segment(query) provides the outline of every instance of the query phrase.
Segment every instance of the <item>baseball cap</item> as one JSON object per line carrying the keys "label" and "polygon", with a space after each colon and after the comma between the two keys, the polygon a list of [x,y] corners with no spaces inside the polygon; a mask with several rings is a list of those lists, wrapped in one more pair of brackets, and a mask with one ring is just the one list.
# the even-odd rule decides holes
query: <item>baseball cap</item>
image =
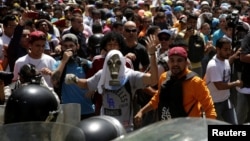
{"label": "baseball cap", "polygon": [[68,33],[62,36],[62,42],[65,42],[70,41],[76,43],[74,44],[78,44],[78,38],[76,37],[77,36],[71,33]]}
{"label": "baseball cap", "polygon": [[44,32],[37,30],[32,32],[31,32],[29,36],[30,40],[30,42],[33,42],[39,40],[45,40],[46,42],[46,36]]}
{"label": "baseball cap", "polygon": [[173,33],[172,32],[172,31],[165,29],[162,30],[158,33],[158,37],[160,37],[160,35],[165,34],[169,35],[171,37]]}
{"label": "baseball cap", "polygon": [[169,5],[164,5],[162,6],[163,10],[168,11],[172,11],[172,7]]}
{"label": "baseball cap", "polygon": [[174,12],[180,12],[184,11],[184,7],[182,6],[177,6],[175,7],[174,8]]}
{"label": "baseball cap", "polygon": [[179,19],[179,21],[183,23],[187,23],[187,16],[185,15],[181,15]]}
{"label": "baseball cap", "polygon": [[182,47],[175,47],[171,48],[168,52],[168,56],[170,57],[174,55],[177,55],[182,57],[186,59],[187,59],[187,51]]}
{"label": "baseball cap", "polygon": [[209,5],[209,2],[207,1],[202,1],[200,5],[201,6],[205,5]]}

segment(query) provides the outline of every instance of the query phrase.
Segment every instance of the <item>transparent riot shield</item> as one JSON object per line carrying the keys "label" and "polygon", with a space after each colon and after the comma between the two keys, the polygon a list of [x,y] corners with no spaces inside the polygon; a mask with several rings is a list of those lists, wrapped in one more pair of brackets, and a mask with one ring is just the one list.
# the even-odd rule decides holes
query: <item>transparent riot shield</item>
{"label": "transparent riot shield", "polygon": [[160,121],[142,128],[134,131],[122,137],[117,138],[113,141],[166,141],[207,141],[208,139],[208,125],[229,125],[229,123],[217,120],[198,118],[177,118],[172,120],[164,121]]}
{"label": "transparent riot shield", "polygon": [[83,131],[79,128],[75,126],[68,124],[59,123],[55,122],[23,122],[19,123],[7,124],[0,126],[0,140],[3,141],[85,141],[85,137]]}
{"label": "transparent riot shield", "polygon": [[80,104],[76,103],[70,103],[66,104],[61,104],[61,110],[59,114],[58,115],[56,122],[60,122],[62,123],[75,125],[76,124],[79,122],[80,122],[81,112],[81,108]]}

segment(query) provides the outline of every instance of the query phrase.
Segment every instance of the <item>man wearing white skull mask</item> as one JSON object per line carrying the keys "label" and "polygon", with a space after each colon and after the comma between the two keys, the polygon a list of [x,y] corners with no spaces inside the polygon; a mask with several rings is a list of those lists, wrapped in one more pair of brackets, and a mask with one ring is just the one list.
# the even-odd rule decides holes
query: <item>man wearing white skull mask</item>
{"label": "man wearing white skull mask", "polygon": [[125,58],[119,50],[113,50],[109,51],[105,59],[104,65],[102,70],[98,71],[95,75],[87,79],[80,79],[73,74],[66,74],[65,81],[66,84],[75,84],[82,88],[85,88],[91,91],[97,91],[101,94],[103,98],[103,102],[101,110],[101,115],[106,115],[114,117],[118,119],[123,125],[125,129],[129,132],[133,131],[133,114],[134,116],[132,102],[133,104],[133,96],[135,95],[135,91],[138,89],[144,88],[148,86],[152,86],[156,85],[158,78],[158,74],[155,53],[157,45],[155,38],[155,36],[150,36],[147,40],[147,50],[150,56],[150,69],[149,73],[138,72],[126,67],[125,62],[126,64]]}

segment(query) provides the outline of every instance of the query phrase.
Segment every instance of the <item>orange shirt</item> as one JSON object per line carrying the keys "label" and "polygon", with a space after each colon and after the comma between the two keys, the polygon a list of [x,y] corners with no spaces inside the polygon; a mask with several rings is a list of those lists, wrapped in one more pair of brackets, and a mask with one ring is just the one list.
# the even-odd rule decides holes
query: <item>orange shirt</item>
{"label": "orange shirt", "polygon": [[0,71],[3,71],[2,62],[2,60],[0,60]]}
{"label": "orange shirt", "polygon": [[147,28],[144,28],[139,32],[138,37],[139,38],[141,38],[145,36],[147,31]]}
{"label": "orange shirt", "polygon": [[[190,113],[189,112],[189,117],[201,117],[201,106],[204,111],[206,115],[207,118],[210,118],[215,119],[217,115],[216,114],[214,106],[210,92],[205,83],[200,77],[196,76],[194,76],[194,77],[183,82],[183,104],[186,111],[189,111],[191,108],[193,106],[193,107]],[[152,98],[150,102],[150,103],[154,108],[155,109],[158,107],[160,90],[161,84],[166,80],[167,76],[167,72],[164,72],[160,77],[158,85],[158,90],[159,90]],[[190,72],[191,71],[187,69],[183,75],[183,76]],[[195,104],[194,107],[193,104],[194,104]]]}

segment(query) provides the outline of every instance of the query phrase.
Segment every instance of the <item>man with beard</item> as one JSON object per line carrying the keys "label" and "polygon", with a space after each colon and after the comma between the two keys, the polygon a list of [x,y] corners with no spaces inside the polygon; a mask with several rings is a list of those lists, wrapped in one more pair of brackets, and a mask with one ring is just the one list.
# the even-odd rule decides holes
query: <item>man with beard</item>
{"label": "man with beard", "polygon": [[87,92],[85,89],[81,89],[78,87],[74,85],[66,85],[64,82],[64,78],[65,74],[70,73],[74,73],[77,77],[81,78],[85,78],[86,76],[86,69],[92,65],[93,64],[89,61],[78,56],[77,51],[79,47],[78,39],[77,39],[76,35],[70,33],[66,33],[68,34],[63,35],[61,45],[62,43],[62,59],[57,61],[54,66],[54,70],[55,70],[51,76],[51,80],[55,89],[56,89],[61,99],[61,103],[63,104],[70,103],[79,103],[81,106],[81,120],[95,115],[94,111],[93,104],[90,97],[86,96]]}
{"label": "man with beard", "polygon": [[[158,86],[158,90],[149,102],[135,115],[134,119],[136,124],[140,125],[144,114],[154,109],[158,109],[158,120],[166,120],[181,117],[202,117],[202,112],[201,108],[202,108],[207,118],[212,118],[212,119],[216,118],[216,114],[211,96],[209,91],[205,83],[201,78],[197,76],[197,74],[190,77],[193,72],[188,69],[187,52],[183,47],[174,47],[169,50],[168,55],[169,59],[168,64],[170,70],[162,74],[159,79]],[[179,111],[180,109],[183,110],[184,114]]]}
{"label": "man with beard", "polygon": [[230,98],[230,89],[239,86],[237,87],[242,87],[243,84],[241,80],[237,80],[232,82],[230,81],[231,75],[231,67],[230,65],[236,57],[239,57],[236,54],[232,55],[232,50],[231,43],[230,39],[226,38],[227,37],[222,37],[217,41],[216,46],[216,54],[209,62],[207,66],[206,73],[204,78],[209,89],[214,103],[217,115],[217,119],[222,120],[228,122],[232,124],[238,124],[238,122],[234,108],[234,106],[231,102],[229,98]]}

